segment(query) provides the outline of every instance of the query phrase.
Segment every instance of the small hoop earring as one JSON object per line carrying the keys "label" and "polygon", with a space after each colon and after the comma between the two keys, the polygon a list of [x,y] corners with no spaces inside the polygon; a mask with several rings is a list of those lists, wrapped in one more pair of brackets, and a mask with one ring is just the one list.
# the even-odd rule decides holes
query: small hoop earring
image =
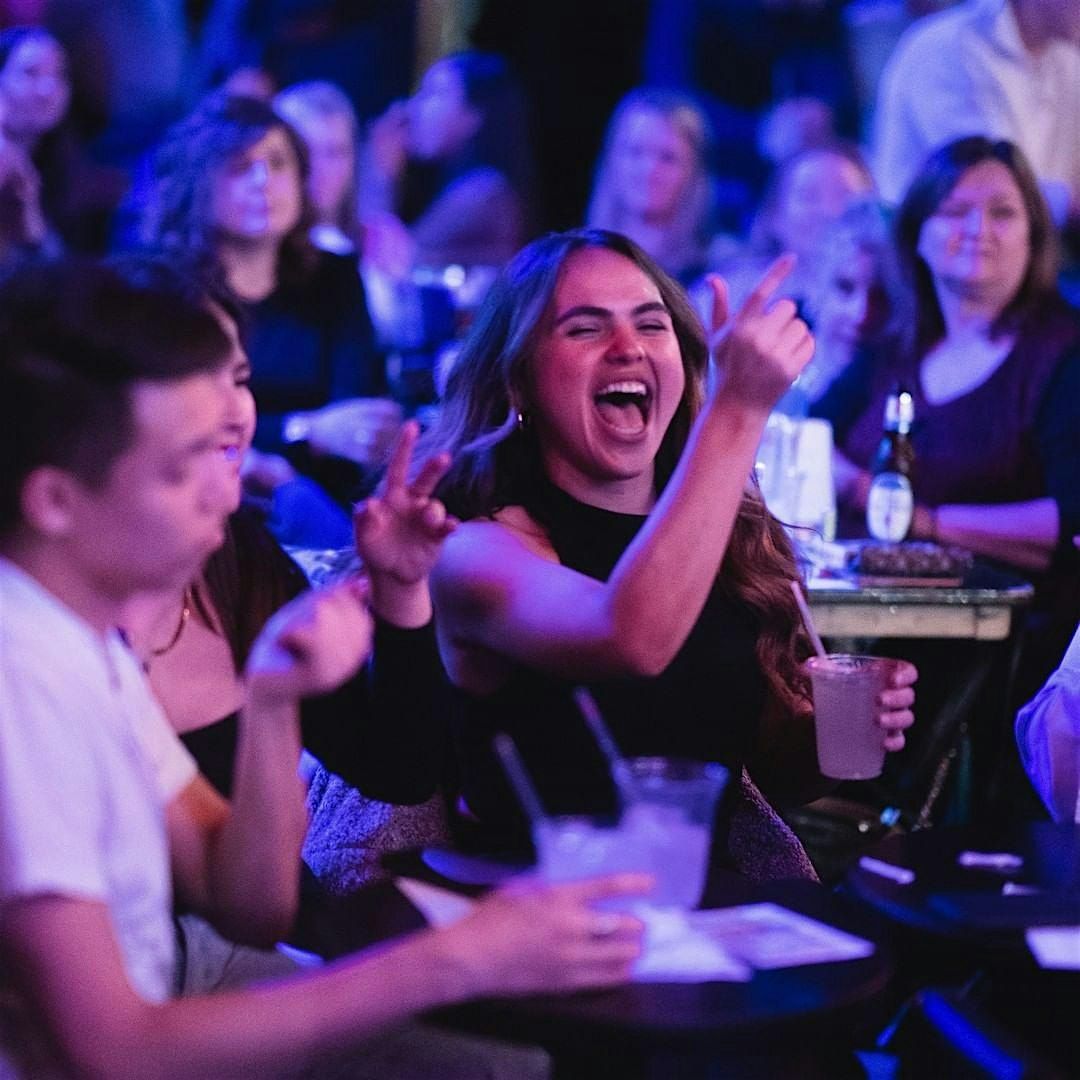
{"label": "small hoop earring", "polygon": [[516,413],[516,423],[518,431],[525,431],[529,425],[530,419],[528,413],[521,409],[518,409]]}

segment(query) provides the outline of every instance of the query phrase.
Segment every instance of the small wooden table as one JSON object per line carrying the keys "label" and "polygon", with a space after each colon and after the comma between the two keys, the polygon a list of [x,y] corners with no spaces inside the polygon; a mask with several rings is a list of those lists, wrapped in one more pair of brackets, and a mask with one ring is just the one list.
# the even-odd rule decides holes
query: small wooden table
{"label": "small wooden table", "polygon": [[937,638],[998,642],[1008,640],[1016,628],[1017,616],[1033,601],[1034,589],[1030,583],[983,564],[977,564],[961,585],[953,587],[891,586],[855,586],[845,579],[812,578],[809,583],[809,597],[817,627],[823,637],[842,639],[892,638]]}
{"label": "small wooden table", "polygon": [[[483,1002],[437,1011],[431,1018],[460,1030],[542,1045],[553,1054],[556,1080],[591,1080],[607,1076],[628,1080],[663,1077],[800,1078],[841,1078],[862,1075],[852,1054],[861,1023],[879,1024],[892,968],[891,951],[880,943],[867,958],[756,972],[750,982],[631,984],[611,991]],[[779,882],[759,886],[727,873],[714,883],[703,908],[769,900],[856,934],[872,937],[871,924],[853,905],[811,882]]]}

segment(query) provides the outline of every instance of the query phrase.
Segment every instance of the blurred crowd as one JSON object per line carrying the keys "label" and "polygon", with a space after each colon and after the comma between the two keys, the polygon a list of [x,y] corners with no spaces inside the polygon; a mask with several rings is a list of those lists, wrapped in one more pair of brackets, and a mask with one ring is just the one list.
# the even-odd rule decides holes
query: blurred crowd
{"label": "blurred crowd", "polygon": [[[626,754],[719,761],[732,773],[711,862],[756,880],[817,875],[798,839],[772,807],[802,805],[830,787],[818,768],[798,551],[784,524],[862,538],[886,404],[904,389],[914,415],[910,539],[966,550],[1036,586],[1018,673],[996,671],[988,692],[1034,700],[1021,717],[1020,759],[1053,816],[1077,813],[1076,619],[1080,608],[1080,123],[1080,2],[1068,0],[481,0],[451,5],[395,0],[0,0],[0,338],[5,465],[0,503],[0,597],[9,610],[0,727],[0,821],[18,837],[0,861],[0,930],[50,1035],[91,1074],[149,1074],[173,1039],[215,1075],[226,1060],[294,1065],[427,1007],[482,996],[625,982],[641,944],[642,924],[589,905],[649,886],[631,874],[584,887],[499,893],[468,920],[312,977],[331,1003],[320,1028],[298,981],[268,992],[250,1021],[239,998],[155,1040],[132,1001],[219,988],[193,976],[203,953],[255,962],[238,984],[298,966],[260,947],[284,938],[320,956],[343,956],[380,935],[339,902],[368,881],[383,850],[441,840],[521,853],[529,828],[495,754],[495,732],[512,733],[550,810],[611,812],[611,772],[581,722],[572,688],[588,685]],[[773,426],[823,425],[829,505],[814,522],[781,521],[760,452]],[[905,749],[918,676],[921,707],[931,716],[971,642],[895,657],[872,705],[872,740],[896,756]],[[52,855],[71,846],[137,882],[118,896]],[[315,590],[326,562],[362,561],[365,577]],[[414,1052],[452,1055],[437,1032],[404,1030]],[[85,909],[98,894],[123,913],[117,934]],[[985,812],[993,825],[1028,812],[1009,792]],[[98,829],[80,785],[126,827]],[[0,1043],[36,1051],[0,1008]],[[86,955],[105,957],[82,981],[64,977]],[[116,939],[139,961],[126,984]],[[40,782],[65,814],[41,814]],[[515,1055],[497,1075],[534,1075]],[[128,826],[114,786],[138,812]],[[176,941],[188,967],[174,978]]]}

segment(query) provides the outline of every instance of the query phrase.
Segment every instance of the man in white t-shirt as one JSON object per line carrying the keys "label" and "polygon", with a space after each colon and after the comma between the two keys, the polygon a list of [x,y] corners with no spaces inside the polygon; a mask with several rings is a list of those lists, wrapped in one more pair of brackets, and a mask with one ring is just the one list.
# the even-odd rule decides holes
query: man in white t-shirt
{"label": "man in white t-shirt", "polygon": [[902,36],[881,77],[875,119],[875,171],[882,194],[889,202],[899,202],[927,156],[946,142],[967,135],[980,134],[1017,143],[1032,165],[1059,224],[1080,219],[1080,123],[1076,117],[1080,96],[1080,4],[1075,0],[967,0],[955,7],[919,20]]}
{"label": "man in white t-shirt", "polygon": [[[420,1010],[473,996],[610,984],[625,979],[640,946],[640,922],[627,916],[593,913],[588,901],[648,885],[637,877],[497,894],[462,921],[270,988],[171,1001],[174,961],[170,914],[173,893],[239,941],[271,944],[294,918],[304,814],[298,778],[298,699],[331,688],[355,671],[370,646],[370,621],[356,589],[348,585],[303,596],[272,619],[251,652],[232,803],[222,801],[199,774],[149,694],[142,673],[113,628],[125,604],[138,592],[185,586],[217,544],[238,497],[236,472],[221,453],[228,341],[210,312],[149,289],[134,289],[99,266],[64,264],[24,271],[0,289],[0,1000],[0,1075],[17,1054],[23,1075],[225,1076],[298,1071],[329,1052],[342,1053]],[[23,1011],[25,1026],[4,1025],[6,1001]]]}
{"label": "man in white t-shirt", "polygon": [[1054,820],[1080,823],[1080,626],[1061,663],[1035,697],[1019,711],[1016,722],[1016,734],[1022,760],[1028,775]]}

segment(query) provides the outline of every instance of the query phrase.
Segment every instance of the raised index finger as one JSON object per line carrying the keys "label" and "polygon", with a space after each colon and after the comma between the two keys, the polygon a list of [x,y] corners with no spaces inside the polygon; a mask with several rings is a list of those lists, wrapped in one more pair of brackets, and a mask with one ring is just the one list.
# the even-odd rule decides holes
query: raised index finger
{"label": "raised index finger", "polygon": [[796,263],[796,256],[791,253],[785,253],[777,258],[769,267],[761,279],[748,296],[740,311],[747,313],[759,313],[763,311],[783,281],[788,277]]}
{"label": "raised index finger", "polygon": [[394,446],[382,486],[384,491],[402,489],[406,486],[408,469],[414,445],[418,436],[419,426],[415,420],[410,420],[403,425]]}

